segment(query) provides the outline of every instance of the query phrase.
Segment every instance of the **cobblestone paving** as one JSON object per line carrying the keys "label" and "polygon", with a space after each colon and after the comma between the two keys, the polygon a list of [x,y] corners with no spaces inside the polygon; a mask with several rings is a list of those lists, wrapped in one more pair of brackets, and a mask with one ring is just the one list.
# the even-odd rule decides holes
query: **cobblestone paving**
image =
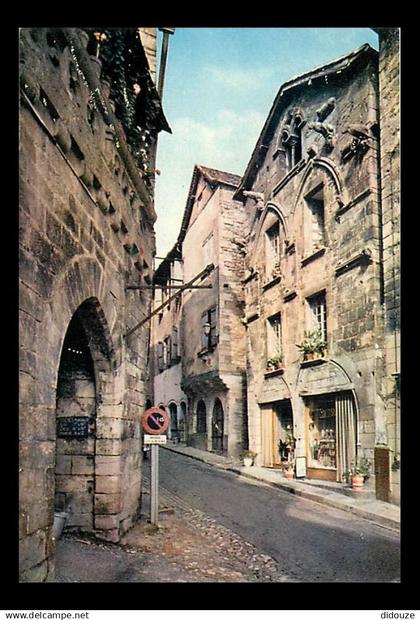
{"label": "cobblestone paving", "polygon": [[[261,553],[250,543],[231,530],[223,526],[197,509],[193,509],[180,498],[164,488],[160,487],[160,504],[175,509],[175,514],[166,516],[158,533],[144,533],[145,526],[141,522],[126,536],[125,541],[137,540],[137,544],[146,545],[149,550],[161,547],[166,556],[183,568],[200,577],[200,581],[255,581],[259,582],[288,581],[287,575],[282,574],[275,560],[269,556]],[[144,501],[149,493],[144,491]],[[144,531],[138,533],[137,528]],[[145,488],[148,480],[145,479]]]}
{"label": "cobblestone paving", "polygon": [[64,534],[57,544],[56,575],[48,581],[61,582],[267,582],[290,581],[271,557],[262,553],[246,540],[197,509],[193,509],[179,497],[160,486],[160,503],[159,528],[154,527],[148,520],[149,495],[147,477],[144,481],[143,500],[142,504],[144,515],[124,537],[119,545],[99,541],[90,536],[78,534]]}

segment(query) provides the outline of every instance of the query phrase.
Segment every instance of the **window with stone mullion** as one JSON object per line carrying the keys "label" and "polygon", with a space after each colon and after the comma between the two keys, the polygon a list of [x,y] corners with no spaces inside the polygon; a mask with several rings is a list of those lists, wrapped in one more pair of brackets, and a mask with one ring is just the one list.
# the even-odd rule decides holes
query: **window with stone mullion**
{"label": "window with stone mullion", "polygon": [[282,357],[282,337],[281,322],[281,318],[280,314],[276,314],[268,319],[267,330],[267,359]]}
{"label": "window with stone mullion", "polygon": [[314,324],[314,328],[320,331],[322,340],[327,341],[327,327],[326,304],[325,295],[321,295],[310,301],[311,310],[313,314]]}

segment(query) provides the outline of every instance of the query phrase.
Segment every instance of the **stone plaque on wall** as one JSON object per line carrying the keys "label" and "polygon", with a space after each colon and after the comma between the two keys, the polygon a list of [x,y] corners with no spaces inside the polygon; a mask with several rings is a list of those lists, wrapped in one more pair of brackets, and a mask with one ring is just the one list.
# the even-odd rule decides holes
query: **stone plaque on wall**
{"label": "stone plaque on wall", "polygon": [[76,417],[61,417],[57,418],[57,436],[61,438],[84,438],[88,437],[89,425],[89,418],[84,416],[80,416]]}

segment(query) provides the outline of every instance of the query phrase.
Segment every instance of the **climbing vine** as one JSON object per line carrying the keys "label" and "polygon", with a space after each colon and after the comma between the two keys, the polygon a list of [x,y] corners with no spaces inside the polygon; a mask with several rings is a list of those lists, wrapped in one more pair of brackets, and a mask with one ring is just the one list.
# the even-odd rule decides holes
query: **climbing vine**
{"label": "climbing vine", "polygon": [[136,28],[118,29],[105,29],[91,28],[87,30],[90,35],[88,52],[98,57],[102,63],[102,78],[110,83],[111,97],[115,104],[115,114],[122,124],[127,138],[127,142],[146,181],[150,181],[153,174],[151,167],[151,160],[152,148],[159,125],[161,112],[159,104],[152,95],[153,86],[144,52],[139,37],[139,32]]}

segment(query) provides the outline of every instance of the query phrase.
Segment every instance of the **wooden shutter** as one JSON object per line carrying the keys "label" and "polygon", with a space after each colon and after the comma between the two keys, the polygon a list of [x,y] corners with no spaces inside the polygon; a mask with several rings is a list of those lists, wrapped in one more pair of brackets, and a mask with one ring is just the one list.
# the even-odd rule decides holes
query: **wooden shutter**
{"label": "wooden shutter", "polygon": [[210,309],[209,314],[209,321],[211,330],[210,331],[210,346],[216,346],[217,342],[217,309],[218,308],[214,307]]}
{"label": "wooden shutter", "polygon": [[158,342],[157,347],[157,360],[158,370],[163,370],[164,364],[164,347],[163,342]]}
{"label": "wooden shutter", "polygon": [[168,336],[164,341],[164,366],[169,367],[171,363],[171,349],[172,351],[171,342],[171,336]]}
{"label": "wooden shutter", "polygon": [[175,362],[178,358],[178,331],[177,327],[173,327],[172,332],[171,360]]}
{"label": "wooden shutter", "polygon": [[202,314],[201,319],[201,345],[202,349],[207,349],[208,347],[208,336],[206,336],[204,327],[207,322],[208,318],[208,313],[206,312]]}

